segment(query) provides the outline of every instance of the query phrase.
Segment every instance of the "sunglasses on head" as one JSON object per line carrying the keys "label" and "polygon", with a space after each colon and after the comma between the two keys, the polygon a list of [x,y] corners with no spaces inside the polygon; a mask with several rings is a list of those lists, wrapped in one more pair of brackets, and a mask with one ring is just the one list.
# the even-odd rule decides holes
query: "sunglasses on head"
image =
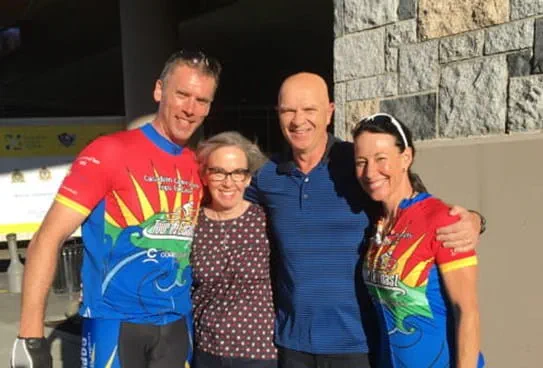
{"label": "sunglasses on head", "polygon": [[179,59],[191,64],[195,66],[203,64],[208,70],[211,74],[219,74],[221,70],[220,63],[215,59],[206,55],[201,51],[180,50],[172,55],[171,59]]}

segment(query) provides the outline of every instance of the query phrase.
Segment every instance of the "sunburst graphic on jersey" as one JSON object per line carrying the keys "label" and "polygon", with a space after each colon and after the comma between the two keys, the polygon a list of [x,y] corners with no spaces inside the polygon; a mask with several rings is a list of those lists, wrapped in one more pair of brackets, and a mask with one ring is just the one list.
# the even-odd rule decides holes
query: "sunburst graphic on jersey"
{"label": "sunburst graphic on jersey", "polygon": [[[379,296],[382,303],[386,304],[396,320],[396,327],[400,330],[407,333],[413,332],[411,328],[404,326],[404,320],[409,316],[415,315],[433,317],[426,295],[426,288],[428,280],[429,265],[433,260],[433,256],[423,260],[419,258],[414,259],[413,254],[418,245],[425,239],[425,233],[406,246],[398,247],[401,239],[408,239],[406,228],[402,232],[388,235],[392,240],[383,246],[373,246],[368,255],[367,261],[372,271],[366,277],[368,283],[378,289],[382,288],[394,291],[393,293],[384,293]],[[397,305],[408,305],[410,308],[396,308]]]}
{"label": "sunburst graphic on jersey", "polygon": [[[427,283],[427,272],[428,264],[433,261],[433,256],[423,261],[414,261],[411,257],[416,248],[423,240],[425,236],[424,234],[407,247],[397,248],[398,241],[392,241],[389,245],[374,247],[369,255],[368,260],[372,265],[372,269],[389,274],[396,274],[405,286],[414,287],[425,286]],[[406,229],[399,234],[393,237],[397,239],[401,239],[406,237]]]}
{"label": "sunburst graphic on jersey", "polygon": [[[189,265],[190,251],[197,219],[201,194],[201,187],[192,174],[189,181],[182,178],[180,172],[176,169],[174,175],[166,176],[153,168],[153,176],[144,176],[146,186],[151,181],[156,187],[156,192],[151,192],[129,172],[127,174],[134,189],[138,202],[132,202],[133,208],[115,191],[111,192],[119,209],[110,211],[105,214],[106,222],[105,232],[110,238],[105,240],[112,247],[117,249],[116,254],[117,259],[110,259],[108,263],[110,268],[102,286],[103,294],[108,288],[111,281],[116,275],[134,264],[141,262],[145,264],[158,264],[169,259],[176,259],[178,265],[175,280],[163,280],[164,284],[156,283],[157,290],[166,291],[176,286],[183,286],[187,281],[189,276],[185,271]],[[151,266],[150,272],[156,272]]]}
{"label": "sunburst graphic on jersey", "polygon": [[[108,223],[113,226],[119,229],[130,226],[137,226],[147,221],[158,213],[165,214],[168,222],[173,223],[179,222],[195,224],[199,208],[200,198],[195,198],[194,192],[199,193],[199,185],[194,183],[194,175],[189,182],[183,180],[178,169],[176,169],[175,192],[175,196],[173,202],[168,200],[166,185],[159,179],[163,177],[153,168],[159,201],[159,209],[154,209],[148,197],[140,184],[132,174],[128,172],[129,177],[137,195],[141,214],[136,215],[136,209],[131,209],[116,191],[112,192],[121,214],[122,218],[115,219],[110,213],[106,212],[105,216]],[[190,192],[187,199],[183,202],[183,193]],[[169,186],[170,190],[173,186]]]}

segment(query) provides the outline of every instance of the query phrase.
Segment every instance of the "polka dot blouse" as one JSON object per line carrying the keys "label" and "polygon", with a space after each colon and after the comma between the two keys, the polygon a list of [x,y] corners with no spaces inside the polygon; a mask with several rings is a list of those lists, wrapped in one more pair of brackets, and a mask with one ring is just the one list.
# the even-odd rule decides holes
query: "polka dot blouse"
{"label": "polka dot blouse", "polygon": [[266,231],[265,214],[261,207],[252,204],[243,215],[235,219],[222,221],[211,220],[201,209],[192,249],[191,261],[193,268],[193,280],[194,284],[193,295],[195,331],[195,342],[198,349],[214,355],[237,358],[269,360],[278,358],[273,342],[273,329],[274,317],[269,260],[270,251]]}

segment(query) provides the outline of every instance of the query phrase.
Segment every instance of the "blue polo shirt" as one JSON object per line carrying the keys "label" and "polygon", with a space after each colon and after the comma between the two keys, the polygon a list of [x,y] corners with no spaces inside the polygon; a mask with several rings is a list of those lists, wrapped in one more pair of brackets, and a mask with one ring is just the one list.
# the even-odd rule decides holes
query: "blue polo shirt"
{"label": "blue polo shirt", "polygon": [[256,173],[246,193],[247,199],[261,203],[267,210],[275,256],[274,274],[277,316],[275,327],[275,340],[278,345],[290,349],[315,354],[368,353],[368,343],[365,331],[371,334],[366,323],[375,321],[370,312],[372,308],[363,285],[361,267],[363,257],[365,233],[368,229],[369,219],[366,211],[375,204],[368,199],[355,179],[353,147],[351,143],[341,141],[329,134],[326,151],[320,163],[306,175],[297,168],[290,154],[274,157]]}

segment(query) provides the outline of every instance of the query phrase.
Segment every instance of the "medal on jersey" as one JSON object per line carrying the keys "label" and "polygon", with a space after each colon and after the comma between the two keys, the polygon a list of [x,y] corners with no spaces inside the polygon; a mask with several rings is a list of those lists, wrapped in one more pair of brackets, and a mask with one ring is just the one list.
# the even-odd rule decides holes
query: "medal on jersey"
{"label": "medal on jersey", "polygon": [[383,244],[384,238],[384,233],[383,235],[384,229],[384,219],[382,218],[381,217],[377,223],[376,230],[375,234],[373,238],[375,244],[379,245],[379,246]]}

